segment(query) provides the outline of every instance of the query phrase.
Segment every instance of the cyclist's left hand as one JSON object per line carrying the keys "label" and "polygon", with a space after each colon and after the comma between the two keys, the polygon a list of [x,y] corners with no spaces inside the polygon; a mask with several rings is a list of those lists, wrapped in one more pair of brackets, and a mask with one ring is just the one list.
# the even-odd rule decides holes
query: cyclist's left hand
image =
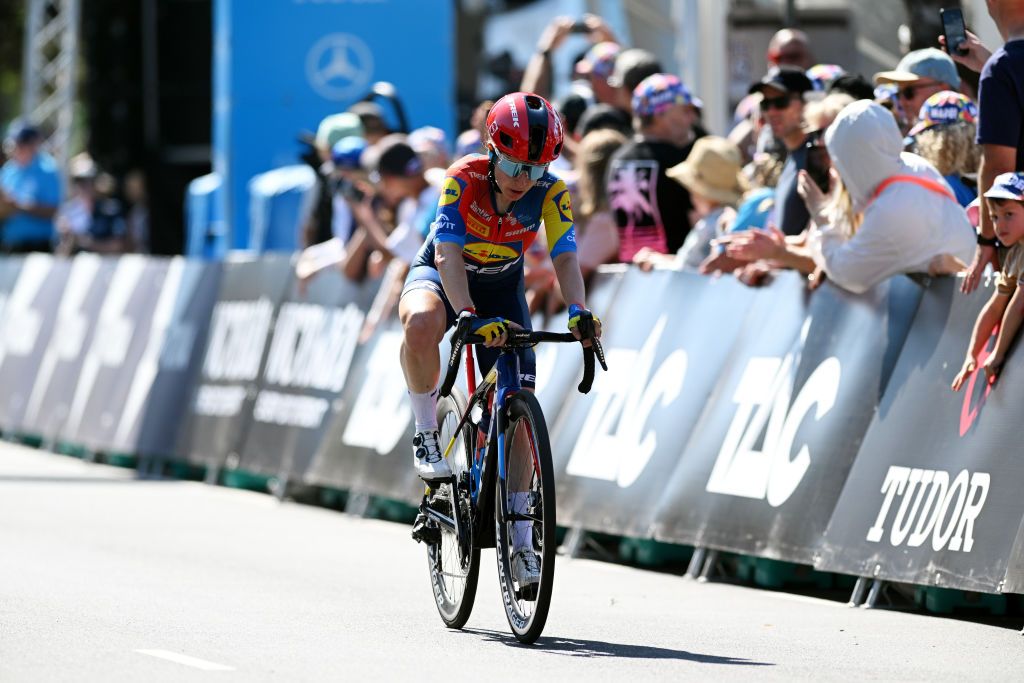
{"label": "cyclist's left hand", "polygon": [[591,325],[595,338],[600,338],[602,333],[602,324],[600,318],[594,315],[591,311],[576,304],[572,304],[569,308],[568,313],[569,318],[568,327],[576,339],[583,341],[585,347],[590,346],[590,339],[584,339],[588,334]]}

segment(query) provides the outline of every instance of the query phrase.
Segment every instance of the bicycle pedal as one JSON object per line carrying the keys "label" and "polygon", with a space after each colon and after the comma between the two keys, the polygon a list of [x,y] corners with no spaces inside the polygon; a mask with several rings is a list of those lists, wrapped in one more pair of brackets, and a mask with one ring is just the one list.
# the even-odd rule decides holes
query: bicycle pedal
{"label": "bicycle pedal", "polygon": [[441,540],[441,531],[437,526],[429,523],[429,518],[421,512],[418,515],[411,529],[411,537],[418,543],[422,542],[431,545],[439,544]]}

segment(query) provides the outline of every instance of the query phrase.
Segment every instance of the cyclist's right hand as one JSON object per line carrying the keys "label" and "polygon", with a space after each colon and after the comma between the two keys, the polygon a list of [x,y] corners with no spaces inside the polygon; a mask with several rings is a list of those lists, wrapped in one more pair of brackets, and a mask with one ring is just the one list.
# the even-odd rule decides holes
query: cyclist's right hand
{"label": "cyclist's right hand", "polygon": [[500,347],[506,343],[508,336],[508,331],[514,324],[501,317],[485,318],[480,318],[472,310],[465,310],[460,313],[457,324],[460,332],[466,335],[472,335],[484,338],[482,344],[487,347]]}

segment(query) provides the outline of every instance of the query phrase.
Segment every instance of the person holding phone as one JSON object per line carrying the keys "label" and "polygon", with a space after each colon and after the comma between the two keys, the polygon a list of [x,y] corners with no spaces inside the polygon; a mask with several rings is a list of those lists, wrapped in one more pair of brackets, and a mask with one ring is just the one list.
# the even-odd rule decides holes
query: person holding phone
{"label": "person holding phone", "polygon": [[[978,101],[979,113],[977,142],[982,148],[978,179],[979,188],[991,187],[997,177],[1005,173],[1024,170],[1024,93],[1024,0],[987,0],[988,11],[1006,44],[993,54],[970,31],[964,30],[965,40],[961,42],[959,52],[949,45],[946,36],[940,37],[940,43],[950,51],[952,59],[973,70],[981,72]],[[977,249],[960,289],[967,294],[976,289],[988,264],[998,269],[997,247],[998,243],[986,203],[982,201]]]}
{"label": "person holding phone", "polygon": [[553,54],[572,34],[582,35],[595,45],[604,42],[619,43],[611,29],[601,17],[593,14],[585,14],[577,20],[567,16],[556,16],[545,28],[538,39],[536,51],[526,66],[520,86],[521,91],[534,93],[546,98],[551,98],[553,89],[552,82]]}

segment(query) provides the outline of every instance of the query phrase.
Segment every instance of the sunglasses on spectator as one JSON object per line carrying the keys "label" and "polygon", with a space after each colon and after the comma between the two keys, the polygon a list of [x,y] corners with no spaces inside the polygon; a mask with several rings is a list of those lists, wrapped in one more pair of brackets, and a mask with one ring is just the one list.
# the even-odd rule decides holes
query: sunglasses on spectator
{"label": "sunglasses on spectator", "polygon": [[510,159],[495,151],[495,164],[497,168],[507,175],[514,178],[524,173],[527,174],[530,180],[536,181],[542,178],[548,168],[548,164],[538,165],[515,161]]}
{"label": "sunglasses on spectator", "polygon": [[789,94],[785,94],[780,96],[770,98],[766,97],[762,99],[761,106],[763,110],[776,109],[786,109],[790,104],[792,100],[792,96]]}
{"label": "sunglasses on spectator", "polygon": [[924,83],[916,82],[913,84],[905,87],[898,90],[898,97],[906,100],[910,100],[914,98],[919,89],[938,86],[943,85],[937,82]]}

